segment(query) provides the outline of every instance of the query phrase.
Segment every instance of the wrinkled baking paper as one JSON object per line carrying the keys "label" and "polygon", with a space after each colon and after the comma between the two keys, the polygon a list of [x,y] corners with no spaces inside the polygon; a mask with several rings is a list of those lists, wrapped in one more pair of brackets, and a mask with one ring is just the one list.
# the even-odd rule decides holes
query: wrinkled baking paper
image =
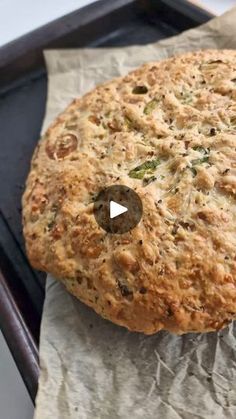
{"label": "wrinkled baking paper", "polygon": [[[121,419],[147,418],[164,419],[236,418],[236,323],[220,333],[196,334],[176,336],[166,332],[160,332],[152,336],[129,332],[125,329],[102,319],[91,309],[87,307],[68,294],[60,283],[48,276],[45,302],[42,322],[40,351],[41,371],[35,419]],[[120,48],[46,51],[45,55],[48,69],[49,84],[47,110],[43,128],[44,130],[58,113],[75,97],[81,95],[99,83],[129,71],[145,62],[165,58],[173,54],[203,48],[236,48],[236,8],[221,17],[216,18],[200,27],[151,45]]]}

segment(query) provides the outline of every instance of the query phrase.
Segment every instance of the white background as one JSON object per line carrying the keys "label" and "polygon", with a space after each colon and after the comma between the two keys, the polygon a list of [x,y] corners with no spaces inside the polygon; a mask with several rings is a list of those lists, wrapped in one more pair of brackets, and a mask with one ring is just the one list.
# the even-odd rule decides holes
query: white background
{"label": "white background", "polygon": [[[5,44],[30,31],[72,11],[92,2],[91,0],[0,0],[0,46]],[[0,332],[0,419],[32,419],[33,413],[33,407],[17,369]],[[220,14],[234,5],[236,5],[236,0],[202,0],[198,2],[201,3],[211,11],[216,14]],[[198,0],[192,0],[194,3]]]}

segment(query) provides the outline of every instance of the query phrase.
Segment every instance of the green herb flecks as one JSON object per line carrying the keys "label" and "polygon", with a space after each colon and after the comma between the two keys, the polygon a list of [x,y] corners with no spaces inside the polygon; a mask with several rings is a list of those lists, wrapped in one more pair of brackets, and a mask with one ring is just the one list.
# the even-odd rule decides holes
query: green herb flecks
{"label": "green herb flecks", "polygon": [[144,114],[148,115],[151,114],[156,107],[159,101],[157,99],[153,99],[149,102],[148,102],[144,108]]}
{"label": "green herb flecks", "polygon": [[193,175],[194,178],[197,174],[197,170],[193,167],[189,167],[188,165],[188,167],[191,171]]}
{"label": "green herb flecks", "polygon": [[195,159],[191,161],[192,166],[187,166],[188,170],[189,168],[193,175],[193,177],[196,177],[197,173],[197,171],[195,167],[196,166],[200,165],[204,163],[207,163],[209,160],[209,155],[207,155],[201,158]]}
{"label": "green herb flecks", "polygon": [[179,98],[180,102],[184,105],[188,105],[192,103],[193,99],[193,91],[190,90],[183,86],[180,92],[180,96]]}
{"label": "green herb flecks", "polygon": [[204,163],[207,163],[209,160],[210,148],[205,148],[201,146],[197,146],[193,147],[193,150],[199,152],[204,156],[202,157],[191,160],[191,167],[189,166],[186,167],[192,172],[192,174],[194,178],[197,174],[197,170],[195,167]]}
{"label": "green herb flecks", "polygon": [[205,163],[209,161],[209,155],[208,155],[206,156],[205,156],[201,158],[195,159],[191,161],[192,166],[201,165],[199,164]]}
{"label": "green herb flecks", "polygon": [[192,148],[194,149],[193,150],[200,152],[203,156],[203,157],[198,158],[191,161],[192,166],[201,165],[199,164],[207,163],[209,160],[210,148],[205,148],[201,146],[196,146]]}
{"label": "green herb flecks", "polygon": [[140,86],[135,86],[132,91],[133,94],[146,94],[148,92],[148,88],[147,87],[143,85],[138,85]]}
{"label": "green herb flecks", "polygon": [[133,169],[128,173],[129,177],[137,179],[142,179],[147,175],[152,175],[157,167],[160,165],[160,160],[158,159],[153,159],[155,160],[151,160],[147,161]]}
{"label": "green herb flecks", "polygon": [[124,119],[125,125],[127,129],[132,129],[134,128],[134,124],[133,122],[129,117],[125,116]]}
{"label": "green herb flecks", "polygon": [[78,120],[77,116],[72,116],[69,120],[65,122],[65,128],[67,128],[69,130],[74,130],[78,128],[78,123],[77,125]]}
{"label": "green herb flecks", "polygon": [[51,215],[50,220],[47,225],[47,227],[48,231],[52,230],[52,229],[54,226],[56,222],[56,218],[58,210],[59,209],[57,204],[54,203],[51,208]]}
{"label": "green herb flecks", "polygon": [[231,125],[236,126],[236,115],[235,115],[231,117],[230,120]]}
{"label": "green herb flecks", "polygon": [[181,102],[186,105],[190,105],[188,104],[192,103],[193,97],[191,94],[187,93],[181,98]]}
{"label": "green herb flecks", "polygon": [[77,129],[78,127],[78,125],[76,124],[66,124],[66,128],[69,130],[73,130],[73,131]]}
{"label": "green herb flecks", "polygon": [[197,151],[205,155],[208,155],[210,150],[208,149],[210,148],[205,148],[201,146],[196,146],[192,148],[194,149],[192,150]]}
{"label": "green herb flecks", "polygon": [[156,176],[152,176],[148,177],[145,177],[143,180],[143,185],[144,187],[149,185],[149,184],[153,182],[157,179]]}
{"label": "green herb flecks", "polygon": [[201,63],[199,67],[199,69],[205,71],[203,70],[212,71],[218,68],[219,64],[224,64],[224,62],[223,61],[219,59],[220,60],[211,60],[204,62]]}
{"label": "green herb flecks", "polygon": [[54,219],[53,219],[48,223],[47,227],[49,231],[52,230],[53,226],[54,228],[55,222],[55,216]]}

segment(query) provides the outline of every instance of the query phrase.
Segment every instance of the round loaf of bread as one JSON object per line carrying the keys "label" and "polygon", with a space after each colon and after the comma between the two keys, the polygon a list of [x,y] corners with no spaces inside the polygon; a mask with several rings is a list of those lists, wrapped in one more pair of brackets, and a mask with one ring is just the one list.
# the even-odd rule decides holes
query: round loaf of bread
{"label": "round loaf of bread", "polygon": [[[53,123],[40,141],[34,155],[23,198],[23,215],[24,233],[29,260],[34,267],[52,274],[63,282],[68,291],[106,318],[131,330],[152,334],[163,329],[179,334],[190,332],[205,332],[222,328],[236,317],[236,51],[205,50],[146,64],[126,76],[99,86],[83,97],[76,99]],[[129,186],[140,196],[143,206],[143,217],[134,229],[124,234],[109,234],[97,225],[93,212],[94,199],[102,188],[117,184]]]}

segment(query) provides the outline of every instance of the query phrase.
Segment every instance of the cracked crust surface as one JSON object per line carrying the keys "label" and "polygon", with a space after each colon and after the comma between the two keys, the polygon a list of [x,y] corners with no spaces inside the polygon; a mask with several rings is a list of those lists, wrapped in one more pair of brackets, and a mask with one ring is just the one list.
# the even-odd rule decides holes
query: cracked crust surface
{"label": "cracked crust surface", "polygon": [[[23,198],[23,223],[28,257],[34,267],[52,274],[63,282],[68,291],[93,308],[104,317],[131,330],[151,334],[164,329],[180,334],[191,331],[202,332],[220,329],[236,317],[236,51],[205,50],[146,64],[126,76],[101,85],[83,97],[75,100],[53,123],[40,141],[34,155]],[[142,200],[144,212],[141,222],[131,231],[122,235],[109,235],[97,225],[93,215],[93,198],[103,188],[115,184],[124,184],[135,190]]]}

